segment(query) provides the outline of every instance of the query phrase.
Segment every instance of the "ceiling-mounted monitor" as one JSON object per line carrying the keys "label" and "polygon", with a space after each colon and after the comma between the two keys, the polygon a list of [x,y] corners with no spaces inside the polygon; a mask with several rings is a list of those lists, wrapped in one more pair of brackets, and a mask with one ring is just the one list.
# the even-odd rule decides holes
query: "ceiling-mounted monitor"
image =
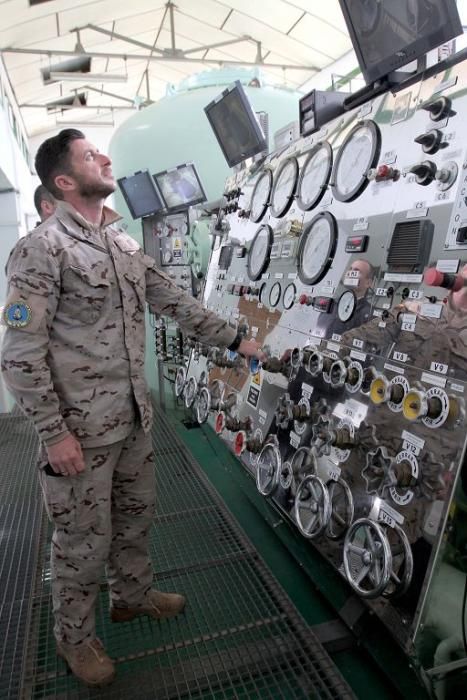
{"label": "ceiling-mounted monitor", "polygon": [[154,214],[163,209],[163,203],[150,173],[146,170],[135,173],[131,176],[121,178],[117,180],[119,186],[123,196],[133,218],[136,219]]}
{"label": "ceiling-mounted monitor", "polygon": [[339,0],[362,73],[367,83],[372,83],[420,57],[463,32],[455,0]]}
{"label": "ceiling-mounted monitor", "polygon": [[206,196],[197,171],[193,163],[189,163],[179,165],[173,168],[154,174],[153,177],[163,198],[167,210],[171,212],[178,210],[182,210],[205,201],[206,201]]}
{"label": "ceiling-mounted monitor", "polygon": [[205,107],[206,114],[228,164],[231,167],[267,149],[267,139],[257,119],[240,81],[236,81],[222,92],[220,96]]}

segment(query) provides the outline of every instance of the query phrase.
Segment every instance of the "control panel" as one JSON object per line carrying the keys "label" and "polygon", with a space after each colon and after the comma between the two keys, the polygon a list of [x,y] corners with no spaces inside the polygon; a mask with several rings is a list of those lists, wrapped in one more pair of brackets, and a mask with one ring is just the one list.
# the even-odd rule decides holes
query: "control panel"
{"label": "control panel", "polygon": [[[460,502],[467,502],[463,461],[466,439],[467,315],[467,132],[463,116],[467,114],[467,63],[459,62],[448,72],[441,70],[344,113],[316,132],[268,156],[259,171],[243,171],[232,176],[225,186],[224,229],[231,232],[212,253],[204,303],[260,343],[268,359],[249,363],[235,353],[194,346],[190,361],[179,368],[175,392],[201,423],[207,420],[252,476],[260,493],[271,499],[300,532],[335,567],[410,655],[420,656],[429,622],[442,642],[445,621],[432,622],[434,593],[452,567],[465,575],[465,541],[454,537]],[[457,635],[462,597],[461,590],[454,624]],[[429,655],[420,662],[428,669],[435,664]]]}

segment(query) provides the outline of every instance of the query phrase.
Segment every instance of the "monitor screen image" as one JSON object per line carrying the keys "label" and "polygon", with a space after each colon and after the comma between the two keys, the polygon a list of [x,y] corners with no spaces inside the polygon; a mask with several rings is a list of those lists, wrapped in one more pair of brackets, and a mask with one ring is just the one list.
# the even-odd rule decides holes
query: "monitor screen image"
{"label": "monitor screen image", "polygon": [[165,203],[166,208],[170,211],[177,209],[184,209],[199,203],[206,201],[206,196],[194,164],[189,163],[180,165],[174,168],[158,173],[153,176]]}
{"label": "monitor screen image", "polygon": [[267,141],[254,113],[247,96],[240,82],[236,81],[233,85],[229,86],[218,98],[205,107],[205,112],[229,166],[231,167],[267,149]]}
{"label": "monitor screen image", "polygon": [[148,171],[142,171],[134,174],[134,175],[118,179],[117,181],[123,196],[133,218],[136,219],[156,213],[164,207],[153,180]]}
{"label": "monitor screen image", "polygon": [[339,0],[361,69],[367,83],[372,82],[419,58],[432,49],[437,47],[463,32],[456,6],[456,0]]}

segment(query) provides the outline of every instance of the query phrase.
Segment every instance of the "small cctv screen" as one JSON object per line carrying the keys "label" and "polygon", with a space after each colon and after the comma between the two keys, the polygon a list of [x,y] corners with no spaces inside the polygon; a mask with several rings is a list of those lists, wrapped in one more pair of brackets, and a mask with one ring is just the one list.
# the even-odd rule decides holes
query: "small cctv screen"
{"label": "small cctv screen", "polygon": [[158,173],[153,176],[160,191],[166,206],[168,210],[184,209],[199,203],[206,201],[206,196],[194,164],[190,163],[181,165],[163,172]]}
{"label": "small cctv screen", "polygon": [[149,172],[147,171],[141,171],[131,176],[118,179],[118,184],[132,216],[135,219],[154,214],[163,208],[163,204]]}
{"label": "small cctv screen", "polygon": [[237,81],[234,86],[225,91],[219,99],[209,104],[205,109],[209,121],[229,166],[231,167],[267,149],[267,143],[264,135],[241,84]]}

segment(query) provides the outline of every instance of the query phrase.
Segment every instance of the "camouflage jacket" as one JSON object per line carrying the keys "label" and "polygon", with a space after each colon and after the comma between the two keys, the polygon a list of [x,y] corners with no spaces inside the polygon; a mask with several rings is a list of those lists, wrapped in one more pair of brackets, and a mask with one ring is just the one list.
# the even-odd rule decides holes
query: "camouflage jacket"
{"label": "camouflage jacket", "polygon": [[177,287],[140,248],[137,242],[113,225],[119,216],[106,207],[102,227],[93,226],[69,205],[60,202],[54,215],[15,245],[7,265],[8,293],[3,316],[5,330],[1,364],[5,382],[21,408],[33,419],[40,438],[46,445],[57,442],[71,432],[87,447],[110,444],[126,437],[131,431],[136,414],[146,432],[150,429],[152,412],[144,374],[145,342],[145,301],[152,311],[173,317],[187,333],[210,345],[227,346],[233,342],[237,331]]}

